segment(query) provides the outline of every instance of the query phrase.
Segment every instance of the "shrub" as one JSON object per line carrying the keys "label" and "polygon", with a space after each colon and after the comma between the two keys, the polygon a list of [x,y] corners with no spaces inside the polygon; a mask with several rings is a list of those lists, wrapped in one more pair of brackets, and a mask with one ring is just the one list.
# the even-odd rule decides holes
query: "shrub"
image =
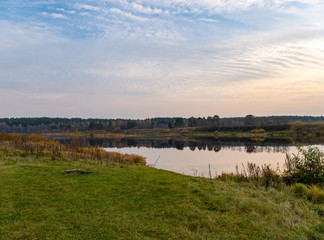
{"label": "shrub", "polygon": [[255,129],[250,132],[254,133],[265,133],[266,131],[265,130],[261,128],[262,129]]}
{"label": "shrub", "polygon": [[266,164],[262,166],[262,173],[263,185],[268,188],[268,187],[272,186],[274,187],[278,187],[280,186],[280,182],[281,180],[280,176],[277,171],[276,171],[269,166],[271,165],[266,165]]}
{"label": "shrub", "polygon": [[293,123],[291,127],[291,129],[295,131],[299,131],[302,130],[305,124],[304,123],[300,121],[297,121]]}
{"label": "shrub", "polygon": [[309,191],[306,185],[300,183],[296,183],[290,187],[290,192],[294,193],[296,196],[304,198],[307,198],[309,194]]}
{"label": "shrub", "polygon": [[286,155],[285,168],[285,174],[284,178],[286,183],[291,184],[297,182],[308,184],[323,184],[324,180],[324,153],[320,151],[317,147],[308,146],[307,148],[298,147],[298,154],[291,156],[288,154]]}
{"label": "shrub", "polygon": [[308,187],[305,185],[301,183],[296,183],[290,187],[290,192],[294,193],[296,196],[307,199],[315,203],[324,203],[324,194],[323,190],[319,187],[315,185],[309,186]]}
{"label": "shrub", "polygon": [[239,181],[239,176],[232,173],[228,173],[222,172],[222,174],[218,176],[217,177],[216,179],[224,181]]}
{"label": "shrub", "polygon": [[310,190],[309,197],[312,202],[319,203],[324,203],[324,191],[322,189],[315,185],[313,185],[309,187],[309,192]]}

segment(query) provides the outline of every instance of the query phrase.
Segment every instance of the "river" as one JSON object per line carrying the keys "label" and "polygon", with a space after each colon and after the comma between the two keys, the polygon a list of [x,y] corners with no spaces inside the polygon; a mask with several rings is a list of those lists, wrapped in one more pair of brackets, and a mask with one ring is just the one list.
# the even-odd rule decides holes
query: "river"
{"label": "river", "polygon": [[[297,154],[298,150],[293,144],[288,141],[279,139],[263,140],[254,141],[250,139],[201,139],[181,140],[159,139],[139,139],[125,138],[123,139],[107,139],[103,141],[101,145],[108,151],[116,151],[121,153],[136,154],[146,157],[147,165],[161,169],[167,170],[187,175],[207,177],[214,177],[224,172],[235,172],[237,164],[240,170],[250,161],[259,165],[268,164],[275,168],[283,169],[286,156],[286,154]],[[324,152],[324,145],[316,144],[315,146]]]}

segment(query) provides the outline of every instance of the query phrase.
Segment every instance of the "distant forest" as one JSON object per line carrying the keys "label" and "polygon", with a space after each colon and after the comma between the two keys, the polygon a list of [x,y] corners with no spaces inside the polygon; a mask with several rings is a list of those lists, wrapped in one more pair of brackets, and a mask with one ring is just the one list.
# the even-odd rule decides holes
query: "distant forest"
{"label": "distant forest", "polygon": [[266,130],[284,130],[290,128],[290,123],[298,121],[305,122],[319,122],[324,121],[324,116],[317,117],[311,116],[276,116],[258,117],[251,115],[243,117],[221,118],[217,115],[210,117],[197,117],[183,118],[179,117],[161,118],[150,118],[142,120],[126,119],[100,119],[62,118],[50,118],[46,117],[34,118],[4,118],[0,119],[0,132],[17,133],[34,133],[48,131],[54,132],[57,131],[73,131],[77,130],[82,131],[103,130],[110,131],[115,131],[133,129],[149,129],[160,128],[165,129],[170,128],[181,128],[190,127],[200,131],[214,131],[218,130],[227,131],[233,130],[244,131],[258,128],[262,128]]}

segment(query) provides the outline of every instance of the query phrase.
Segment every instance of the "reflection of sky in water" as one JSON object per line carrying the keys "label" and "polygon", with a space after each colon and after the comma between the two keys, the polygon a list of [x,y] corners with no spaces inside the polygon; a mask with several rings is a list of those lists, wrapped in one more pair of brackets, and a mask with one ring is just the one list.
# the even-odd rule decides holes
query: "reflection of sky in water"
{"label": "reflection of sky in water", "polygon": [[[141,147],[142,148],[130,147],[123,148],[105,148],[109,151],[115,151],[123,153],[132,153],[144,156],[147,158],[147,165],[154,165],[157,159],[156,168],[173,171],[179,173],[189,175],[194,175],[194,172],[198,172],[198,175],[209,176],[208,169],[210,163],[211,171],[213,176],[222,172],[235,172],[235,167],[238,163],[240,169],[243,163],[245,166],[247,162],[252,162],[259,165],[264,164],[270,164],[275,169],[279,163],[281,170],[285,161],[285,149],[289,153],[297,153],[297,149],[294,147],[275,148],[271,147],[258,147],[260,150],[252,153],[247,153],[244,147],[230,147],[222,148],[219,152],[204,150],[197,150],[193,151],[187,147],[182,150],[179,150],[175,148],[166,148],[162,149]],[[324,145],[316,145],[320,150],[324,151]]]}

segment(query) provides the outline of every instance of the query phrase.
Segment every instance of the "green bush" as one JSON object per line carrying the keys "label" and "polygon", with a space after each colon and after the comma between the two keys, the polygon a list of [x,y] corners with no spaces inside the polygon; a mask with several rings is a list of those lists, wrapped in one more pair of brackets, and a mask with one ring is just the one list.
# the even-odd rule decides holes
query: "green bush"
{"label": "green bush", "polygon": [[238,175],[233,174],[235,173],[227,173],[223,172],[222,174],[216,177],[218,180],[227,181],[234,181],[239,182],[240,180],[240,176]]}
{"label": "green bush", "polygon": [[300,183],[296,183],[290,187],[290,192],[294,193],[296,196],[307,199],[315,203],[324,203],[324,191],[319,187],[315,185],[309,186],[308,187],[305,185]]}
{"label": "green bush", "polygon": [[285,169],[284,173],[285,173],[284,179],[286,183],[290,184],[298,182],[308,184],[318,184],[322,185],[324,181],[324,153],[320,151],[317,147],[308,146],[307,148],[298,147],[299,153],[296,155],[291,156],[287,154],[286,156]]}
{"label": "green bush", "polygon": [[324,191],[322,189],[315,185],[313,185],[309,187],[310,192],[309,194],[309,198],[312,202],[319,203],[324,203]]}
{"label": "green bush", "polygon": [[262,129],[255,129],[250,132],[254,133],[265,133],[266,131],[265,130],[261,128]]}
{"label": "green bush", "polygon": [[294,193],[296,196],[304,198],[308,198],[309,192],[309,190],[306,185],[300,183],[296,183],[290,187],[290,192]]}
{"label": "green bush", "polygon": [[300,121],[297,121],[293,123],[291,127],[291,129],[295,131],[299,131],[302,130],[305,124],[304,123]]}

